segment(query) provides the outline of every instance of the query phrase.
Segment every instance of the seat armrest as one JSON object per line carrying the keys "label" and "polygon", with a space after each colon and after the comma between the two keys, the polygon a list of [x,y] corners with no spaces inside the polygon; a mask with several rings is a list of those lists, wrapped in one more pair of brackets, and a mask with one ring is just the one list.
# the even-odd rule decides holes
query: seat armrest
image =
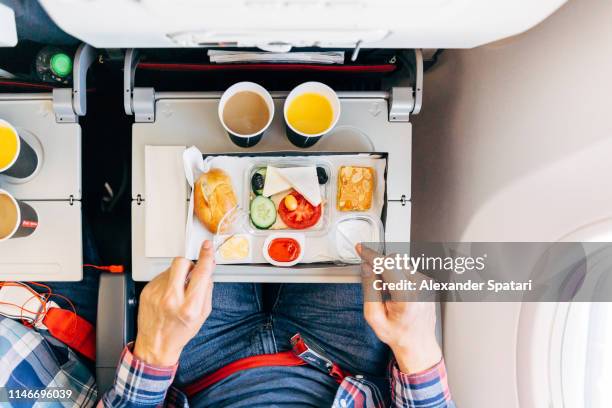
{"label": "seat armrest", "polygon": [[97,314],[96,339],[97,348],[96,355],[96,376],[99,395],[103,394],[113,383],[115,373],[119,358],[124,347],[134,336],[135,319],[134,315],[135,307],[135,293],[133,281],[125,274],[102,273],[100,277]]}

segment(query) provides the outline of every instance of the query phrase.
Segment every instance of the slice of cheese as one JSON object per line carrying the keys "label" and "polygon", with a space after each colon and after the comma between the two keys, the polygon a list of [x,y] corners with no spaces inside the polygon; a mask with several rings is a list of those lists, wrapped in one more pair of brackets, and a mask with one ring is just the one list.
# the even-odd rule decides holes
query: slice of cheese
{"label": "slice of cheese", "polygon": [[311,204],[314,206],[320,205],[322,201],[321,194],[321,190],[318,181],[316,167],[312,166],[306,167],[299,167],[279,168],[275,170],[298,192]]}
{"label": "slice of cheese", "polygon": [[284,178],[280,175],[279,170],[281,169],[271,166],[267,166],[266,175],[263,192],[263,196],[269,197],[280,192],[288,190],[291,188],[291,184]]}
{"label": "slice of cheese", "polygon": [[248,235],[242,234],[237,234],[230,237],[225,241],[223,241],[221,246],[222,247],[218,248],[219,253],[223,259],[230,261],[242,260],[248,257],[250,248],[249,239]]}

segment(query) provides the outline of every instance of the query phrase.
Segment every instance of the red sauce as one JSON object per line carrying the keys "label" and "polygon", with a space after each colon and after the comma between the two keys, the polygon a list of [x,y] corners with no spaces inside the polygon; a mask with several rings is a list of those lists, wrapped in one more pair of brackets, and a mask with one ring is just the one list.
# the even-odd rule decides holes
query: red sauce
{"label": "red sauce", "polygon": [[268,254],[274,261],[279,262],[291,262],[295,260],[299,257],[301,250],[300,245],[298,241],[292,238],[274,238],[270,243],[268,247]]}

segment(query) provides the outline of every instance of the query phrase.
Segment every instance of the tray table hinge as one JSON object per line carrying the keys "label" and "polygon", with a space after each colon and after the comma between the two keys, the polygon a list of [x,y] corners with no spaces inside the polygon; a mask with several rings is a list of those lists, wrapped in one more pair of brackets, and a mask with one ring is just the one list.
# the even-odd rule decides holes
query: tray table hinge
{"label": "tray table hinge", "polygon": [[154,88],[134,88],[132,94],[132,102],[135,118],[135,122],[155,122],[155,92]]}
{"label": "tray table hinge", "polygon": [[74,110],[72,102],[72,90],[67,88],[55,88],[52,92],[53,104],[53,108],[55,115],[57,123],[77,123],[77,116]]}
{"label": "tray table hinge", "polygon": [[412,87],[393,87],[391,90],[390,100],[389,119],[390,122],[408,122],[411,113],[415,105],[414,93]]}
{"label": "tray table hinge", "polygon": [[155,88],[134,87],[136,70],[139,60],[139,54],[137,50],[133,49],[129,49],[126,53],[124,63],[124,109],[127,115],[135,115],[135,122],[155,122]]}
{"label": "tray table hinge", "polygon": [[423,55],[421,49],[415,49],[415,86],[414,97],[415,101],[413,111],[412,109],[412,114],[416,115],[420,113],[422,105],[423,87],[424,70],[423,65]]}
{"label": "tray table hinge", "polygon": [[86,44],[81,44],[78,48],[74,58],[73,71],[73,88],[56,88],[52,90],[53,108],[57,123],[77,123],[77,116],[85,116],[87,109],[86,102],[87,90],[86,86],[87,72],[89,68],[96,59],[96,54],[95,49]]}
{"label": "tray table hinge", "polygon": [[389,122],[408,122],[410,114],[416,115],[420,113],[422,105],[423,87],[423,60],[422,49],[414,49],[414,66],[409,75],[410,79],[409,86],[391,87],[390,99],[389,118]]}

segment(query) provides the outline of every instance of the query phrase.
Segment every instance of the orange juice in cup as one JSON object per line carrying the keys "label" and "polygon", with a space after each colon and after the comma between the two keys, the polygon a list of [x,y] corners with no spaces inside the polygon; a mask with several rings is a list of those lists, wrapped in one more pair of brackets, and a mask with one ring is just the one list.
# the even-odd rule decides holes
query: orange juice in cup
{"label": "orange juice in cup", "polygon": [[286,99],[284,107],[284,113],[288,139],[295,145],[299,147],[309,147],[313,145],[323,136],[333,129],[339,119],[340,113],[340,102],[336,93],[327,85],[317,82],[306,82],[293,89]]}
{"label": "orange juice in cup", "polygon": [[35,151],[27,142],[22,139],[17,130],[11,124],[4,120],[0,119],[0,175],[4,175],[20,179],[26,179],[34,174],[39,164],[39,159]]}
{"label": "orange juice in cup", "polygon": [[8,168],[16,161],[19,151],[19,138],[16,132],[10,127],[0,125],[0,171]]}

